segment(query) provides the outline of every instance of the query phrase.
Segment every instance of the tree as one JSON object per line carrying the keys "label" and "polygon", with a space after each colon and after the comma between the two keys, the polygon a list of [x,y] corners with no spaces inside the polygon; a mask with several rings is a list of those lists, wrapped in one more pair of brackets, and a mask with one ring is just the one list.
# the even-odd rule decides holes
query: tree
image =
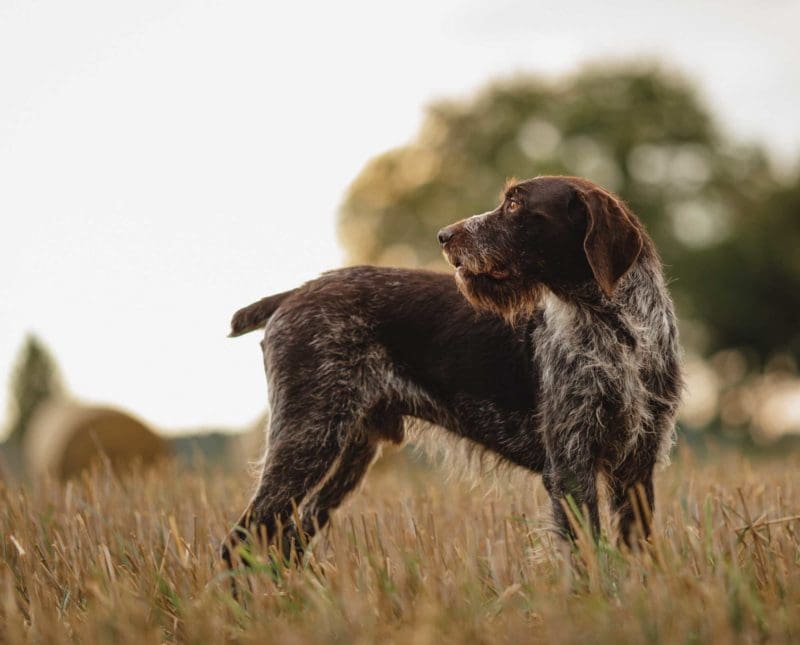
{"label": "tree", "polygon": [[340,209],[340,234],[351,262],[444,267],[435,238],[436,230],[446,224],[493,207],[507,177],[525,178],[541,174],[574,174],[588,177],[620,194],[647,225],[661,252],[684,325],[685,343],[704,354],[729,346],[747,346],[762,360],[774,352],[799,352],[800,307],[786,308],[799,299],[800,270],[792,244],[773,244],[770,236],[793,230],[786,240],[800,237],[800,212],[796,192],[782,190],[772,173],[765,154],[757,147],[737,146],[722,136],[691,83],[676,75],[653,67],[626,66],[618,67],[590,67],[555,83],[532,76],[521,76],[491,84],[465,101],[441,101],[430,106],[416,140],[372,159],[353,182]]}
{"label": "tree", "polygon": [[30,422],[38,408],[46,401],[52,397],[63,394],[63,387],[56,363],[44,344],[35,335],[28,335],[23,344],[12,374],[10,392],[11,420],[9,439],[20,444]]}
{"label": "tree", "polygon": [[734,235],[729,235],[720,243],[700,253],[687,254],[680,272],[689,285],[695,314],[702,317],[708,329],[714,329],[711,348],[736,347],[745,349],[750,356],[751,367],[778,354],[790,355],[796,364],[800,355],[800,255],[797,250],[800,246],[800,180],[790,185],[765,192],[747,217],[743,217]]}

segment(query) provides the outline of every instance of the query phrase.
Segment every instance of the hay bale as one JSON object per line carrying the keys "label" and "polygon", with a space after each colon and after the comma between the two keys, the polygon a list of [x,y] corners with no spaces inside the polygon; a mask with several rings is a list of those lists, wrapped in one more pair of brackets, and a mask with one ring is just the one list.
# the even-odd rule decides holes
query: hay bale
{"label": "hay bale", "polygon": [[127,413],[108,407],[84,405],[69,401],[57,400],[42,406],[32,420],[25,437],[24,450],[29,472],[36,475],[51,474],[63,479],[75,476],[105,455],[116,469],[127,467],[136,462],[148,465],[169,452],[167,443],[143,423]]}

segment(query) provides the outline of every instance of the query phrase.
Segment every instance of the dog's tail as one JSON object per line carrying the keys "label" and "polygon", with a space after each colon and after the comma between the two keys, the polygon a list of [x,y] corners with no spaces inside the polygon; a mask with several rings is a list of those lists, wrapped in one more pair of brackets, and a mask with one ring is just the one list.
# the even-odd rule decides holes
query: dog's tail
{"label": "dog's tail", "polygon": [[298,289],[294,289],[266,297],[239,310],[233,316],[231,322],[231,329],[229,337],[236,337],[264,327],[268,320],[286,298],[293,294]]}

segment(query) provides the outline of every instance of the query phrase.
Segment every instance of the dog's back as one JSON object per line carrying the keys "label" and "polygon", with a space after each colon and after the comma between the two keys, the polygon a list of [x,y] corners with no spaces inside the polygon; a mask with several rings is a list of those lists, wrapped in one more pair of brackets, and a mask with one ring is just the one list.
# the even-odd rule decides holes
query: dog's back
{"label": "dog's back", "polygon": [[[362,266],[330,271],[294,290],[269,296],[237,311],[233,316],[231,337],[267,326],[263,348],[270,378],[280,379],[282,384],[314,382],[317,392],[325,392],[331,384],[347,378],[353,390],[351,398],[383,397],[389,389],[400,414],[418,416],[439,425],[471,425],[464,416],[472,408],[500,409],[500,417],[532,410],[536,383],[528,358],[531,326],[513,329],[497,316],[477,313],[460,295],[450,275],[431,271]],[[344,372],[326,380],[325,375],[334,367]],[[412,405],[410,391],[423,392]],[[451,409],[460,409],[454,420]],[[452,429],[473,433],[465,427]]]}

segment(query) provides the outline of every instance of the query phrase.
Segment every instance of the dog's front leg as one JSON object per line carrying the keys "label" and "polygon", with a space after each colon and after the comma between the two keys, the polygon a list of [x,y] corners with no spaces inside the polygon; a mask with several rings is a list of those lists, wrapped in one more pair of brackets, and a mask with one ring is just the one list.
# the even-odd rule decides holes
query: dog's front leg
{"label": "dog's front leg", "polygon": [[564,538],[573,541],[577,538],[576,528],[581,527],[588,531],[592,540],[596,541],[600,534],[600,525],[597,492],[597,474],[594,462],[589,455],[582,454],[576,455],[573,451],[557,450],[548,455],[548,463],[543,476],[545,486],[550,496],[556,528]]}

